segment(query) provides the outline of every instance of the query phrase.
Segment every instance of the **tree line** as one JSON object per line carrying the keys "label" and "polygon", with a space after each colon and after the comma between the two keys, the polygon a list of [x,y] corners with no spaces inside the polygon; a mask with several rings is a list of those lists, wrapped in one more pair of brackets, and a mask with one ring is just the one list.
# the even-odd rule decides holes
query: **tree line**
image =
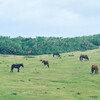
{"label": "tree line", "polygon": [[32,50],[32,53],[30,54],[35,55],[48,54],[52,54],[53,52],[57,52],[62,53],[76,51],[82,51],[95,49],[99,48],[100,44],[100,34],[96,34],[98,35],[86,36],[70,38],[54,37],[43,37],[29,38],[19,37],[13,38],[2,36],[0,36],[0,54],[6,54],[23,55],[27,55],[29,50]]}

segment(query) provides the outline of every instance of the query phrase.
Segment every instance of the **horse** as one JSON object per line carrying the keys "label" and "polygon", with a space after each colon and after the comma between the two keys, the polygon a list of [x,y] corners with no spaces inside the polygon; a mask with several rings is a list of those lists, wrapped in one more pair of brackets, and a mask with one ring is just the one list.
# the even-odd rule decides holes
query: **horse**
{"label": "horse", "polygon": [[44,66],[47,65],[49,69],[49,62],[44,60],[41,62],[44,63]]}
{"label": "horse", "polygon": [[22,66],[23,67],[24,67],[23,64],[12,64],[11,68],[11,72],[13,72],[13,69],[16,68],[18,69],[18,73],[19,72],[19,68]]}
{"label": "horse", "polygon": [[29,55],[33,52],[32,51],[33,50],[28,51],[28,55]]}
{"label": "horse", "polygon": [[83,59],[83,58],[89,60],[88,56],[86,55],[81,55],[80,57],[80,61],[84,60]]}
{"label": "horse", "polygon": [[60,54],[56,52],[54,53],[53,54],[53,58],[56,54],[59,58],[60,56]]}
{"label": "horse", "polygon": [[91,70],[92,74],[94,71],[95,69],[95,74],[99,73],[98,72],[98,66],[94,64],[93,66],[92,64]]}

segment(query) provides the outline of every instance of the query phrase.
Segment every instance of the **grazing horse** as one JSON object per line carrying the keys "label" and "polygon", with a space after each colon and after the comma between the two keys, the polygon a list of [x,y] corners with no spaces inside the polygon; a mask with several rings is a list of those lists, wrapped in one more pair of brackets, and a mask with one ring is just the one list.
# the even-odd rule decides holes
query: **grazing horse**
{"label": "grazing horse", "polygon": [[23,67],[24,67],[23,64],[12,64],[11,68],[11,72],[13,72],[13,69],[16,68],[18,69],[18,73],[19,72],[19,68],[22,66]]}
{"label": "grazing horse", "polygon": [[33,50],[28,51],[28,55],[29,55],[33,52],[32,51]]}
{"label": "grazing horse", "polygon": [[49,69],[49,62],[44,60],[41,62],[44,63],[44,66],[47,65]]}
{"label": "grazing horse", "polygon": [[81,54],[80,59],[82,62],[83,58],[89,60],[88,56],[86,55],[82,55]]}
{"label": "grazing horse", "polygon": [[96,65],[92,65],[91,70],[92,74],[93,73],[95,69],[95,74],[99,73],[98,72],[98,66]]}
{"label": "grazing horse", "polygon": [[59,58],[60,56],[60,54],[56,52],[57,53],[53,53],[53,58],[56,54]]}

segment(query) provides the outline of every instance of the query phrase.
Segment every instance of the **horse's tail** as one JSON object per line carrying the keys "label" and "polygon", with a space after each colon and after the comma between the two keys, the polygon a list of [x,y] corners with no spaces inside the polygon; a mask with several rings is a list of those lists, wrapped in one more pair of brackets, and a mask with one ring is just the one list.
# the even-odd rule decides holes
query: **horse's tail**
{"label": "horse's tail", "polygon": [[82,61],[82,56],[80,56],[80,61]]}
{"label": "horse's tail", "polygon": [[11,67],[11,72],[13,72],[13,64]]}

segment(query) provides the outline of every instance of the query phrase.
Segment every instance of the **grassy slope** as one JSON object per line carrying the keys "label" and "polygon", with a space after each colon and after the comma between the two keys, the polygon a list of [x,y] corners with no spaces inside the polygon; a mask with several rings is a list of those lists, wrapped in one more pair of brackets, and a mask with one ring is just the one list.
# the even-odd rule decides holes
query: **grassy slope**
{"label": "grassy slope", "polygon": [[[73,53],[64,53],[60,55],[62,55],[62,59],[60,59],[57,57],[53,58],[52,55],[50,55],[32,56],[28,57],[24,56],[4,55],[0,55],[0,100],[92,100],[97,99],[95,100],[100,100],[100,74],[95,75],[94,73],[92,76],[91,71],[91,65],[94,64],[98,64],[96,65],[100,66],[100,58],[99,53],[100,55],[100,49],[96,49],[98,50],[94,50],[83,52],[73,52],[74,56],[69,56],[71,57],[67,56]],[[24,64],[24,68],[21,67],[21,69],[19,73],[18,74],[17,69],[14,69],[14,73],[10,72],[10,68],[12,63],[22,63]],[[91,61],[86,61],[80,62],[79,59],[80,54],[86,54],[89,56],[90,60]],[[43,60],[48,60],[50,63],[50,69],[49,69],[46,67],[44,67],[40,60],[42,59]]]}

